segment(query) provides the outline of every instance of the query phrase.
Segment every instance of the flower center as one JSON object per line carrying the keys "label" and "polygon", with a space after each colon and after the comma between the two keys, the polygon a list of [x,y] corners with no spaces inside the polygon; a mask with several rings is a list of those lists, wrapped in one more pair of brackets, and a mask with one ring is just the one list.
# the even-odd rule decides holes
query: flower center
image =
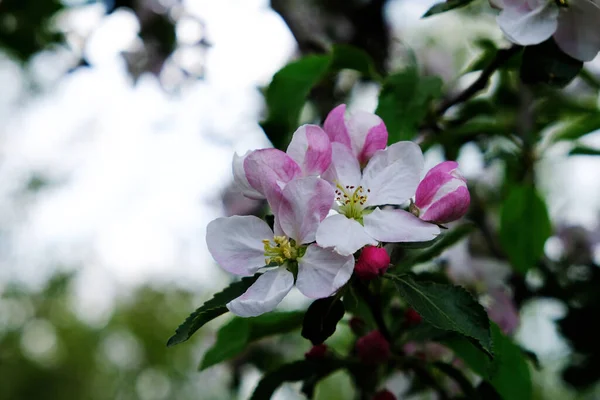
{"label": "flower center", "polygon": [[272,242],[267,239],[263,239],[265,261],[266,265],[282,265],[287,261],[293,261],[302,256],[302,250],[293,239],[290,239],[285,236],[274,236]]}
{"label": "flower center", "polygon": [[339,205],[339,212],[349,218],[354,219],[362,223],[363,212],[367,198],[367,194],[370,193],[370,188],[365,191],[362,186],[354,187],[356,186],[343,186],[337,183],[336,188],[336,200]]}

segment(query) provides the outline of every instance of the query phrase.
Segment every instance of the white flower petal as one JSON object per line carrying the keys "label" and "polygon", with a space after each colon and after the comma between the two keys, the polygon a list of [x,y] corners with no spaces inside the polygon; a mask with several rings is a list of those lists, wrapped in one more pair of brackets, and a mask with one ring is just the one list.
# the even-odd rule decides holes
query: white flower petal
{"label": "white flower petal", "polygon": [[600,50],[600,29],[597,28],[600,21],[600,2],[597,0],[595,4],[592,0],[587,1],[570,2],[568,9],[560,13],[558,19],[558,27],[554,35],[554,39],[558,46],[566,53],[572,57],[585,62],[593,60]]}
{"label": "white flower petal", "polygon": [[367,195],[366,206],[372,206],[388,204],[401,204],[414,195],[419,182],[424,163],[423,155],[419,146],[412,142],[405,141],[395,143],[384,150],[376,152],[372,157],[364,170],[361,184],[365,190],[371,190]]}
{"label": "white flower petal", "polygon": [[265,261],[263,239],[273,239],[273,232],[264,221],[254,216],[234,216],[215,219],[208,224],[206,238],[208,249],[212,256],[222,268],[231,273],[242,276],[253,275],[257,270],[265,265]]}
{"label": "white flower petal", "polygon": [[439,227],[433,224],[425,222],[410,213],[403,210],[382,210],[378,208],[364,217],[365,230],[367,234],[380,241],[385,242],[417,242],[433,240],[440,232]]}
{"label": "white flower petal", "polygon": [[296,283],[296,287],[306,296],[310,298],[322,298],[330,296],[345,284],[351,277],[354,267],[354,258],[353,255],[343,256],[331,250],[321,248],[314,244],[309,246],[305,254],[298,262],[298,274]]}
{"label": "white flower petal", "polygon": [[506,6],[497,18],[497,22],[504,33],[511,42],[524,46],[538,44],[546,40],[552,36],[557,28],[557,21],[559,13],[559,8],[554,1],[538,0],[531,6],[528,5],[529,1],[521,1],[520,6]]}
{"label": "white flower petal", "polygon": [[361,170],[358,160],[349,148],[342,144],[334,142],[332,145],[332,162],[328,169],[322,174],[322,178],[331,183],[334,187],[338,184],[345,186],[358,186],[361,179]]}
{"label": "white flower petal", "polygon": [[279,208],[276,213],[277,219],[281,228],[287,236],[293,239],[300,244],[309,243],[315,241],[315,233],[320,223],[327,215],[330,210],[334,200],[334,192],[330,184],[322,179],[314,177],[306,177],[293,180],[287,184],[282,193]]}
{"label": "white flower petal", "polygon": [[272,311],[283,299],[291,289],[294,283],[294,278],[292,273],[282,267],[263,273],[248,289],[245,293],[227,304],[227,308],[233,313],[241,317],[251,317],[260,315],[264,313]]}
{"label": "white flower petal", "polygon": [[346,217],[343,215],[339,214],[328,217],[320,224],[316,234],[316,241],[321,247],[332,248],[340,254],[345,256],[353,254],[365,245],[377,245],[377,241],[365,233],[365,228],[357,221]]}

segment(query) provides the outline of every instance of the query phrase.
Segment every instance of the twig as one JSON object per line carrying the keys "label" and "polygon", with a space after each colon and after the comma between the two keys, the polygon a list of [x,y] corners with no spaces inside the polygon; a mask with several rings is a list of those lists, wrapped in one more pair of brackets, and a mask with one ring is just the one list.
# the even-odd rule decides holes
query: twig
{"label": "twig", "polygon": [[442,116],[447,110],[453,106],[466,101],[476,94],[478,92],[486,87],[489,80],[495,71],[498,69],[517,53],[521,50],[522,46],[513,45],[512,47],[498,50],[495,57],[489,65],[482,71],[477,80],[457,96],[444,102],[442,102],[436,111],[436,116]]}

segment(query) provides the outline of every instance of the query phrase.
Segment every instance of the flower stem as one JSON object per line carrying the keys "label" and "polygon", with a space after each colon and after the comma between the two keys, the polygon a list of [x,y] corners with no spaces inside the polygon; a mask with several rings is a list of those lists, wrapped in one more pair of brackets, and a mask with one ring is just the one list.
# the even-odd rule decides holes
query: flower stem
{"label": "flower stem", "polygon": [[379,296],[372,294],[368,287],[361,282],[357,280],[355,282],[355,288],[357,292],[365,301],[370,310],[378,329],[383,336],[387,341],[391,343],[392,341],[391,335],[384,320],[382,310],[381,304]]}

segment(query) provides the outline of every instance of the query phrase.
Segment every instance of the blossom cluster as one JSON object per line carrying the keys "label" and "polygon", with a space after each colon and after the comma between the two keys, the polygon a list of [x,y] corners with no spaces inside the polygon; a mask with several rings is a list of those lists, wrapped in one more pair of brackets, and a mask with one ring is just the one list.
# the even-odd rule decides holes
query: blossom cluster
{"label": "blossom cluster", "polygon": [[[250,276],[265,270],[244,294],[227,304],[227,308],[236,315],[245,317],[256,316],[274,309],[294,286],[308,298],[325,298],[335,293],[347,283],[355,270],[360,279],[372,279],[383,273],[390,263],[389,258],[382,247],[383,243],[432,241],[440,232],[440,225],[461,218],[467,211],[470,199],[465,180],[458,171],[456,161],[444,162],[431,169],[421,181],[424,160],[420,147],[412,142],[397,142],[387,147],[388,133],[383,121],[376,115],[361,110],[346,117],[346,105],[340,105],[330,112],[322,126],[304,125],[296,130],[286,152],[272,148],[251,151],[242,156],[234,155],[233,164],[234,181],[245,196],[254,199],[266,199],[274,215],[273,227],[255,216],[233,216],[214,220],[207,227],[207,243],[210,253],[223,269],[238,276]],[[408,212],[400,207],[410,200],[411,204]]]}

